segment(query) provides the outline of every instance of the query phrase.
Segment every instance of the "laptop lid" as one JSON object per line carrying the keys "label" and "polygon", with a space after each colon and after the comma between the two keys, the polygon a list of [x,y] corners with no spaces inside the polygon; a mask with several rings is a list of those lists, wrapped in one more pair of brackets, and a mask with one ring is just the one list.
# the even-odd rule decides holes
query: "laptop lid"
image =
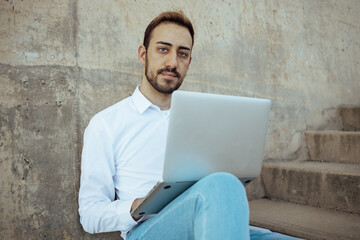
{"label": "laptop lid", "polygon": [[250,98],[203,93],[178,91],[172,94],[171,108],[162,182],[152,189],[139,206],[130,213],[134,216],[153,214],[158,212],[195,182],[205,176],[214,172],[229,172],[238,177],[244,184],[260,175],[270,108],[270,101],[265,99]]}
{"label": "laptop lid", "polygon": [[175,91],[172,95],[171,108],[163,174],[163,180],[169,182],[196,181],[214,172],[228,172],[243,180],[243,182],[256,178],[260,175],[271,102],[266,99],[252,98],[205,93],[182,91]]}

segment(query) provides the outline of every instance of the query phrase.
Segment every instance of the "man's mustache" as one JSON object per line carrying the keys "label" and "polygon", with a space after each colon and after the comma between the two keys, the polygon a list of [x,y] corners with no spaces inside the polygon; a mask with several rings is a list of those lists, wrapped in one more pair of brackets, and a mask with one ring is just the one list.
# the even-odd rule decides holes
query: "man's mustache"
{"label": "man's mustache", "polygon": [[167,72],[174,73],[176,77],[180,78],[181,74],[176,71],[176,68],[170,69],[172,68],[163,68],[161,69],[160,69],[156,72],[159,74],[164,73],[162,72]]}

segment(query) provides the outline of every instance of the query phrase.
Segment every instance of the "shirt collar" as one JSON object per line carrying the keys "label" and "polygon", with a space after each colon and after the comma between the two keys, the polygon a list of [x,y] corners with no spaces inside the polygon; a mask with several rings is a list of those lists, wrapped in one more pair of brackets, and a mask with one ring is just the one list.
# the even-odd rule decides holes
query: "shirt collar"
{"label": "shirt collar", "polygon": [[141,114],[145,112],[145,110],[146,110],[152,106],[155,108],[159,108],[158,107],[154,105],[140,92],[139,87],[141,85],[138,85],[135,90],[132,96],[132,100],[135,106],[139,112]]}

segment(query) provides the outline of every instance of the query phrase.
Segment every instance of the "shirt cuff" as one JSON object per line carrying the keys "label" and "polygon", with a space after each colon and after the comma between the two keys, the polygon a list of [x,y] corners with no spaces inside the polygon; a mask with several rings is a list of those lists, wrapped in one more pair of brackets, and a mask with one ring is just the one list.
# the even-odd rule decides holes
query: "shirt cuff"
{"label": "shirt cuff", "polygon": [[[133,219],[130,213],[131,207],[133,202],[136,198],[133,199],[121,201],[122,203],[122,208],[117,208],[119,215],[121,215],[126,223],[123,230],[121,231],[128,232],[132,229],[132,228],[138,224],[138,222]],[[127,212],[122,212],[125,211]]]}

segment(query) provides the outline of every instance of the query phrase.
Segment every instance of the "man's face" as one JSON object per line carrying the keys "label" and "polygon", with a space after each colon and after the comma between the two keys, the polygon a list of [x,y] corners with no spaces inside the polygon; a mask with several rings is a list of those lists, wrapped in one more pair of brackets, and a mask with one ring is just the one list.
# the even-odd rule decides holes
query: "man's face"
{"label": "man's face", "polygon": [[191,59],[192,38],[187,28],[173,23],[161,23],[152,31],[149,45],[146,52],[145,63],[145,76],[154,89],[163,94],[170,94],[180,87],[186,75]]}

